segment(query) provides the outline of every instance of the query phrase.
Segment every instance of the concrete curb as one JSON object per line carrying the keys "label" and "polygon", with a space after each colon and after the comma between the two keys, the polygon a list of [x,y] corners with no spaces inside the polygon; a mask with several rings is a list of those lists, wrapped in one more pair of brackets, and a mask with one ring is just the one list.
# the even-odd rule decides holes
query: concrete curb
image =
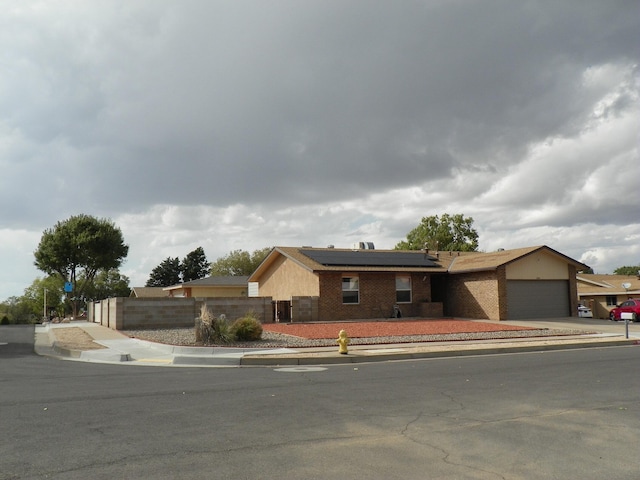
{"label": "concrete curb", "polygon": [[[463,356],[490,355],[509,353],[516,353],[539,352],[576,349],[639,345],[640,340],[634,339],[598,339],[587,341],[561,341],[555,342],[543,341],[517,345],[492,345],[480,346],[476,345],[460,346],[466,348],[408,347],[405,352],[396,351],[386,353],[382,350],[377,353],[363,354],[356,351],[345,355],[337,353],[322,352],[317,354],[303,353],[274,356],[250,355],[242,357],[240,361],[241,366],[291,366],[345,364],[435,358],[446,358]],[[392,350],[403,350],[400,348]]]}

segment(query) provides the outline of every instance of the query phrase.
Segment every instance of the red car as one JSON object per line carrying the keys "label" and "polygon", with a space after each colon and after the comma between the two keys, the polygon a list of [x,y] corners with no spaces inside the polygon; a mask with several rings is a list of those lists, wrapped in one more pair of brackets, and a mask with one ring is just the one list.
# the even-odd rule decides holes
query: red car
{"label": "red car", "polygon": [[625,301],[610,311],[610,320],[615,321],[621,320],[621,313],[627,312],[632,313],[632,322],[637,321],[640,317],[640,299],[630,299]]}

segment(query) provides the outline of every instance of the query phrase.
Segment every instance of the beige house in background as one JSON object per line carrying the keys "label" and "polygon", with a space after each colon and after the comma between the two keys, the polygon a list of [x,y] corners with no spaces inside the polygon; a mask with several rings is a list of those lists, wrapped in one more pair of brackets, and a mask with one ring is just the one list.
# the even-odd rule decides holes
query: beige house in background
{"label": "beige house in background", "polygon": [[166,295],[170,297],[201,298],[230,297],[247,297],[248,285],[248,276],[212,276],[162,288]]}
{"label": "beige house in background", "polygon": [[621,275],[589,274],[581,274],[577,275],[577,286],[579,299],[580,303],[592,309],[594,318],[604,319],[609,317],[610,310],[627,299],[634,298],[640,298],[640,275],[631,276]]}
{"label": "beige house in background", "polygon": [[249,278],[250,296],[271,297],[277,305],[276,319],[299,321],[291,303],[302,297],[313,300],[311,319],[323,321],[359,319],[390,318],[398,309],[404,317],[436,317],[445,316],[497,320],[577,316],[577,298],[576,273],[589,267],[546,246],[536,246],[490,253],[472,252],[397,251],[393,250],[315,248],[307,247],[275,247]]}
{"label": "beige house in background", "polygon": [[161,298],[169,296],[168,292],[164,291],[162,287],[132,287],[129,297],[134,298]]}

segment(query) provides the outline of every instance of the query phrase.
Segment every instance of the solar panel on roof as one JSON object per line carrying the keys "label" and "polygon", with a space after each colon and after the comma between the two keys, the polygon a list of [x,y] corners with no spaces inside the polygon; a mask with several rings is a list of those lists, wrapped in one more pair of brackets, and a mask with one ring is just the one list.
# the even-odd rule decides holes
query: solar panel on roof
{"label": "solar panel on roof", "polygon": [[371,250],[357,250],[353,251],[329,250],[310,250],[302,249],[300,252],[315,261],[325,266],[351,266],[384,267],[438,267],[433,258],[427,255],[418,252],[414,253],[408,252],[386,252]]}

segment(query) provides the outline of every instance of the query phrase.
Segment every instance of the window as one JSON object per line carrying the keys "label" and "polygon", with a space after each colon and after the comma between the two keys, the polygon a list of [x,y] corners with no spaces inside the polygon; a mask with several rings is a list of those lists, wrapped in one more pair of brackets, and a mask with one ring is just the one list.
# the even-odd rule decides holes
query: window
{"label": "window", "polygon": [[411,303],[411,279],[410,275],[396,275],[396,303]]}
{"label": "window", "polygon": [[606,305],[609,306],[616,306],[617,304],[617,297],[615,296],[606,296]]}
{"label": "window", "polygon": [[358,276],[346,276],[342,278],[342,296],[343,304],[359,304],[359,280]]}

